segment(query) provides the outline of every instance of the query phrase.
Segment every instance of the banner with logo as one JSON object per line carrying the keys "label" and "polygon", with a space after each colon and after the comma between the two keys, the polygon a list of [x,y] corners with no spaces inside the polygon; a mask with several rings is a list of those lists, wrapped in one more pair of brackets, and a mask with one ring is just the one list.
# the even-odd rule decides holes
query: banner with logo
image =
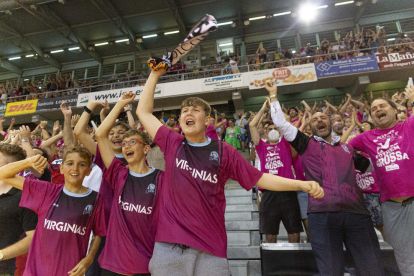
{"label": "banner with logo", "polygon": [[6,116],[5,115],[5,113],[7,105],[5,104],[0,104],[0,117]]}
{"label": "banner with logo", "polygon": [[39,99],[37,104],[37,108],[36,111],[50,110],[55,109],[60,109],[60,105],[64,102],[66,102],[66,106],[69,107],[69,106],[76,107],[77,105],[78,96],[77,95],[73,95],[71,96],[67,96],[63,97],[53,98]]}
{"label": "banner with logo", "polygon": [[220,90],[242,87],[243,85],[243,75],[241,74],[233,74],[235,75],[216,76],[218,77],[207,78],[203,80],[203,92]]}
{"label": "banner with logo", "polygon": [[[142,93],[145,86],[135,86],[137,87],[124,88],[120,89],[108,90],[97,92],[81,94],[77,95],[77,106],[86,106],[91,101],[96,101],[103,102],[106,100],[110,103],[116,103],[121,96],[125,93],[130,92],[134,92],[136,95],[135,101],[137,101]],[[163,93],[164,84],[157,84],[155,91],[155,97],[162,97]]]}
{"label": "banner with logo", "polygon": [[37,100],[22,101],[20,102],[8,103],[6,109],[5,116],[12,116],[16,115],[27,114],[36,112],[36,108],[38,100],[36,99]]}
{"label": "banner with logo", "polygon": [[323,62],[315,63],[316,71],[318,78],[345,74],[349,74],[362,72],[369,71],[378,70],[378,65],[375,56],[369,55],[371,56],[365,56],[353,58],[343,59]]}
{"label": "banner with logo", "polygon": [[376,57],[379,67],[381,70],[385,70],[399,68],[411,66],[414,66],[414,50],[410,50],[412,51],[404,52],[399,52],[395,53],[383,54],[376,55]]}
{"label": "banner with logo", "polygon": [[185,68],[188,69],[195,69],[200,67],[200,61],[198,60],[187,60],[189,61],[184,61],[184,65],[185,63],[187,67]]}
{"label": "banner with logo", "polygon": [[289,66],[287,67],[272,69],[249,72],[247,74],[249,85],[249,90],[265,88],[265,81],[269,78],[273,78],[276,82],[277,86],[281,86],[298,84],[312,82],[317,82],[317,77],[314,64],[305,64],[303,65]]}

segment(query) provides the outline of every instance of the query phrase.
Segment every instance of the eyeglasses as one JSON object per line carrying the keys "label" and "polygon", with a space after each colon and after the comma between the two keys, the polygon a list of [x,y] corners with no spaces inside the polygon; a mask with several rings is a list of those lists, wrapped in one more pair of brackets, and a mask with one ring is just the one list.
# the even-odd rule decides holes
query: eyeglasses
{"label": "eyeglasses", "polygon": [[137,143],[145,145],[147,145],[147,144],[139,140],[131,140],[129,141],[123,141],[121,145],[122,147],[126,147],[127,145],[132,146],[133,146]]}

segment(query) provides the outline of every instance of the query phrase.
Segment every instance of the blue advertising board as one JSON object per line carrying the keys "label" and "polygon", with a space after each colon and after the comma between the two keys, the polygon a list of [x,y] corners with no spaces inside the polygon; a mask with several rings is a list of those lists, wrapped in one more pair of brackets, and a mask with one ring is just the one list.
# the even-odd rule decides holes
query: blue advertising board
{"label": "blue advertising board", "polygon": [[365,56],[353,58],[343,59],[323,62],[315,63],[316,73],[318,78],[338,75],[347,74],[358,73],[368,71],[379,70],[378,64],[375,56],[371,55],[369,56]]}

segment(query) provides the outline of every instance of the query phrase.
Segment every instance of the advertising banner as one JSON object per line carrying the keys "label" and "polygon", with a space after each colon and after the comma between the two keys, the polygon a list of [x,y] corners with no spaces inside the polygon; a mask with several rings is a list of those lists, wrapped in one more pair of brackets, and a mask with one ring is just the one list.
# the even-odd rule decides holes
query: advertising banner
{"label": "advertising banner", "polygon": [[314,64],[305,64],[303,65],[289,66],[287,67],[272,69],[249,72],[247,74],[249,85],[249,90],[264,88],[265,82],[269,77],[275,79],[277,86],[281,86],[298,84],[312,82],[317,82],[317,77]]}
{"label": "advertising banner", "polygon": [[[91,101],[96,101],[103,102],[106,100],[110,103],[116,103],[121,96],[125,93],[130,92],[134,92],[136,95],[135,102],[139,99],[142,92],[143,92],[144,86],[136,86],[136,87],[108,90],[90,93],[80,94],[77,97],[77,106],[86,106]],[[163,96],[163,92],[164,84],[157,84],[155,91],[155,98]]]}
{"label": "advertising banner", "polygon": [[36,108],[38,100],[34,100],[24,101],[18,102],[8,103],[6,109],[5,116],[11,116],[25,114],[34,113],[36,110]]}
{"label": "advertising banner", "polygon": [[401,52],[384,54],[380,54],[376,56],[379,68],[382,70],[385,70],[399,68],[411,66],[414,66],[414,50],[410,50],[412,51],[405,52]]}
{"label": "advertising banner", "polygon": [[323,62],[315,63],[316,71],[318,78],[345,74],[359,73],[360,72],[378,70],[378,65],[375,56],[365,56],[353,58],[343,59]]}
{"label": "advertising banner", "polygon": [[203,92],[220,90],[236,88],[244,86],[243,85],[243,75],[241,74],[233,74],[235,75],[216,76],[218,77],[207,78],[203,80]]}
{"label": "advertising banner", "polygon": [[37,108],[36,111],[49,110],[56,109],[60,109],[60,105],[64,102],[66,102],[66,106],[69,107],[69,106],[76,107],[77,105],[78,96],[77,95],[73,95],[71,96],[67,96],[63,97],[53,98],[39,99],[37,104]]}
{"label": "advertising banner", "polygon": [[5,112],[7,105],[5,104],[0,104],[0,117],[1,117],[5,116]]}

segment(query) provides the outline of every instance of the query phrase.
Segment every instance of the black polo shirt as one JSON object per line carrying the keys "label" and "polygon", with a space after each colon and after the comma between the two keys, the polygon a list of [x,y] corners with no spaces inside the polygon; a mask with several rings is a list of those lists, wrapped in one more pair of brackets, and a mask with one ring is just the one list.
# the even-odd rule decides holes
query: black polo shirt
{"label": "black polo shirt", "polygon": [[[20,199],[21,201],[22,191],[12,187],[7,193],[0,195],[0,250],[14,244],[19,241],[23,233],[28,231],[35,230],[38,218],[36,213],[26,208],[19,207]],[[0,274],[9,274],[13,275],[16,268],[15,258],[12,259],[0,261]]]}

